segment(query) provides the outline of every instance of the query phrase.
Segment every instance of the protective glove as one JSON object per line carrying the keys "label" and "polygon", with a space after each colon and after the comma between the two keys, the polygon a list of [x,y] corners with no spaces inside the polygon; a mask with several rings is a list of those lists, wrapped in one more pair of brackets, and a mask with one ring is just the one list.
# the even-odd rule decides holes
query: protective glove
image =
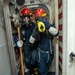
{"label": "protective glove", "polygon": [[25,73],[29,71],[29,69],[25,68]]}
{"label": "protective glove", "polygon": [[36,42],[35,41],[35,38],[32,36],[30,36],[29,42],[32,43]]}
{"label": "protective glove", "polygon": [[50,27],[48,30],[50,34],[54,35],[54,36],[58,34],[58,30],[54,27]]}
{"label": "protective glove", "polygon": [[17,46],[20,47],[24,46],[23,45],[23,41],[21,40],[17,42]]}

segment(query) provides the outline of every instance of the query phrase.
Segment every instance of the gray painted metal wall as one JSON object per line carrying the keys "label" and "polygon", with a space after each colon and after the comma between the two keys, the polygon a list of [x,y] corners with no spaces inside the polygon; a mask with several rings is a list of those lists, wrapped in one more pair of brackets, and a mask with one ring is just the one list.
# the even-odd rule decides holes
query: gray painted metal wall
{"label": "gray painted metal wall", "polygon": [[10,64],[9,54],[8,49],[7,43],[6,32],[4,23],[3,14],[3,7],[2,9],[3,5],[2,7],[3,3],[2,0],[0,0],[0,75],[12,75]]}

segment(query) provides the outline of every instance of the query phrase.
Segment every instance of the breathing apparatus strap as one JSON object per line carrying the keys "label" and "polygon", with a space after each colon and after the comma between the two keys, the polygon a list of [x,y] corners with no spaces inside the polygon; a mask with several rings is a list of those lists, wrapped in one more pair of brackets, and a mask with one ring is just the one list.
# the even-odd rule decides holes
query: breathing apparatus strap
{"label": "breathing apparatus strap", "polygon": [[46,63],[48,63],[49,59],[49,55],[50,51],[44,51],[39,48],[38,47],[38,52],[39,58],[38,62],[40,62],[40,56],[41,58],[40,52],[44,53],[48,55]]}

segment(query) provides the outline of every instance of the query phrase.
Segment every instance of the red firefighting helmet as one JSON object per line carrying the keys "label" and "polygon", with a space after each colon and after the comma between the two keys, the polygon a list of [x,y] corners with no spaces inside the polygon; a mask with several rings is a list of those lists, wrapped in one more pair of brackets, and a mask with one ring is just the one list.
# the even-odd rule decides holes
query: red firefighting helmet
{"label": "red firefighting helmet", "polygon": [[21,12],[20,16],[28,15],[32,15],[31,10],[28,8],[26,7],[22,9]]}
{"label": "red firefighting helmet", "polygon": [[45,10],[42,8],[37,8],[39,9],[35,10],[34,14],[35,18],[41,17],[45,17],[47,15]]}

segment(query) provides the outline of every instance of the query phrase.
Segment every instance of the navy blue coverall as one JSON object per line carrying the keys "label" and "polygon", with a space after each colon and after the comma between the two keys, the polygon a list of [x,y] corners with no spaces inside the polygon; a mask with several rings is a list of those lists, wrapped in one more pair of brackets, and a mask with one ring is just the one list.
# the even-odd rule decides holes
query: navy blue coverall
{"label": "navy blue coverall", "polygon": [[37,37],[39,33],[40,37],[40,41],[38,47],[38,53],[37,58],[38,64],[38,68],[41,75],[47,75],[48,73],[49,68],[52,62],[54,55],[54,53],[52,41],[55,35],[56,36],[59,34],[57,33],[54,35],[50,34],[51,33],[47,30],[51,27],[55,27],[52,25],[50,25],[48,21],[43,18],[39,18],[39,21],[43,22],[45,24],[46,30],[44,33],[42,33],[38,31],[38,27],[36,26],[33,32],[32,37],[35,38],[36,38],[36,35]]}
{"label": "navy blue coverall", "polygon": [[[31,71],[31,65],[33,61],[32,62],[32,58],[34,60],[36,55],[36,51],[37,45],[38,43],[32,45],[29,41],[29,39],[32,33],[35,26],[32,22],[27,28],[25,25],[21,25],[20,32],[21,30],[21,39],[23,42],[23,50],[25,61],[24,59],[26,68],[30,69]],[[16,44],[18,41],[17,36],[14,37]]]}

